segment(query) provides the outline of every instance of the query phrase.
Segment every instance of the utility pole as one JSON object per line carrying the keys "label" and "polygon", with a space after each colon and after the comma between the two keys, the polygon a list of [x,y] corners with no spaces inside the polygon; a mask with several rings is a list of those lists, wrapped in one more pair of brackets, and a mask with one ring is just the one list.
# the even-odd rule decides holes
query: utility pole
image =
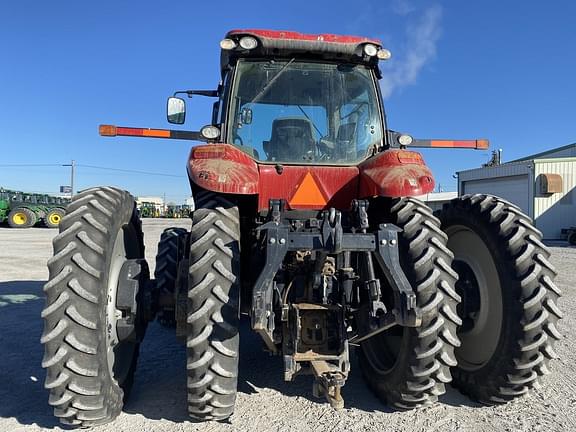
{"label": "utility pole", "polygon": [[75,169],[75,160],[72,160],[71,163],[71,198],[73,198],[74,194],[74,187]]}
{"label": "utility pole", "polygon": [[73,161],[72,159],[71,164],[64,164],[61,166],[67,167],[71,167],[71,176],[70,185],[71,189],[70,196],[72,199],[74,195],[74,184],[75,174],[75,170],[76,164],[74,159]]}

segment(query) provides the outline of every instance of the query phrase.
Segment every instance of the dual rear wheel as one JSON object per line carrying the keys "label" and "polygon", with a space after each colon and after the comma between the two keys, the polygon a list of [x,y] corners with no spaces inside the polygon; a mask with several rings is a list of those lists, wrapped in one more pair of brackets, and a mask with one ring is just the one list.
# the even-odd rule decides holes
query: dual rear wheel
{"label": "dual rear wheel", "polygon": [[454,268],[460,277],[455,289],[463,299],[457,311],[463,322],[459,330],[461,345],[456,351],[457,367],[453,369],[454,385],[474,399],[486,404],[505,403],[539,386],[539,378],[549,372],[548,362],[556,356],[552,344],[561,337],[556,323],[563,316],[557,306],[560,291],[553,282],[556,273],[549,261],[550,253],[541,241],[542,235],[533,225],[531,220],[516,206],[497,197],[486,195],[466,195],[447,204],[438,214],[448,238],[448,246],[454,254]]}
{"label": "dual rear wheel", "polygon": [[550,253],[541,240],[542,236],[529,219],[518,207],[499,198],[487,195],[468,195],[452,201],[434,216],[423,204],[410,198],[397,201],[389,209],[379,209],[381,214],[391,214],[391,221],[404,230],[399,235],[399,249],[402,267],[416,292],[418,305],[423,313],[422,327],[416,328],[394,328],[364,342],[360,351],[361,364],[368,384],[381,399],[398,408],[410,408],[428,404],[444,391],[443,384],[449,381],[451,371],[454,386],[473,399],[486,404],[506,403],[539,386],[540,377],[549,373],[549,361],[557,357],[552,345],[561,337],[557,324],[562,315],[557,305],[560,292],[553,281],[557,274],[549,261]]}

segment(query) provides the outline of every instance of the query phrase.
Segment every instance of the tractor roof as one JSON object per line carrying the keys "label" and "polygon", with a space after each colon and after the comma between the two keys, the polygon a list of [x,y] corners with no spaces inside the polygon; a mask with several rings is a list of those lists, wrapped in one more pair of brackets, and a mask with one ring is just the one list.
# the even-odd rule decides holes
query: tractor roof
{"label": "tractor roof", "polygon": [[[230,30],[221,44],[222,49],[221,56],[221,65],[223,73],[237,58],[297,58],[362,63],[370,65],[377,65],[378,60],[377,51],[384,51],[380,40],[362,37],[330,34],[306,34],[290,31],[264,30],[254,29]],[[241,43],[242,38],[254,39],[248,42],[257,43],[251,48],[245,49],[246,44]],[[374,55],[367,55],[364,48],[367,44],[375,47]]]}

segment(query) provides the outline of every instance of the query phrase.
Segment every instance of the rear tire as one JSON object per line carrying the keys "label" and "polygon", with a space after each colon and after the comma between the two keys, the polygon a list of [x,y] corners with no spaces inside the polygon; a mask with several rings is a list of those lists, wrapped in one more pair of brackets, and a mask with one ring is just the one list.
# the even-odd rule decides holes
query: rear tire
{"label": "rear tire", "polygon": [[23,207],[19,207],[10,211],[8,218],[8,223],[10,227],[15,228],[29,228],[33,226],[37,223],[37,217],[35,213],[31,210],[27,208]]}
{"label": "rear tire", "polygon": [[44,219],[45,226],[49,228],[58,228],[59,224],[61,220],[64,216],[65,214],[65,210],[61,208],[54,208],[47,212],[47,213]]}
{"label": "rear tire", "polygon": [[50,277],[44,288],[46,295],[46,306],[42,313],[45,325],[41,341],[45,346],[45,353],[42,365],[47,371],[45,386],[50,391],[49,404],[54,406],[54,414],[63,424],[87,427],[107,423],[118,416],[131,386],[138,353],[139,343],[122,341],[113,347],[111,342],[113,333],[109,328],[117,328],[109,317],[116,304],[118,290],[113,288],[118,268],[126,259],[144,258],[143,237],[133,198],[126,192],[113,188],[93,188],[76,195],[67,208],[67,213],[60,223],[60,233],[53,239],[54,255],[48,262]]}
{"label": "rear tire", "polygon": [[457,288],[463,299],[459,313],[464,321],[459,333],[463,345],[455,351],[459,366],[453,370],[454,386],[477,401],[488,404],[505,403],[539,386],[539,377],[549,372],[548,361],[556,356],[553,347],[553,342],[561,337],[556,325],[562,314],[556,305],[560,292],[553,282],[556,273],[548,260],[550,253],[541,241],[541,233],[533,226],[532,222],[518,207],[497,197],[486,195],[466,195],[446,204],[439,214],[443,230],[449,235],[448,245],[455,254],[454,267],[461,276]]}
{"label": "rear tire", "polygon": [[[156,288],[160,296],[172,296],[175,304],[176,298],[176,281],[178,274],[178,263],[184,258],[188,231],[184,228],[179,228],[171,227],[164,230],[160,238],[158,245],[158,252],[156,256],[155,278]],[[163,326],[172,327],[176,325],[174,308],[170,309],[164,308],[158,312],[158,320]]]}
{"label": "rear tire", "polygon": [[576,246],[576,230],[572,231],[571,231],[567,238],[567,240],[570,245]]}
{"label": "rear tire", "polygon": [[[404,230],[398,234],[401,265],[416,294],[418,306],[422,313],[422,324],[418,327],[394,327],[363,342],[359,350],[360,362],[365,380],[374,393],[386,403],[397,409],[411,409],[429,405],[436,401],[438,396],[445,393],[445,384],[451,381],[450,367],[456,365],[454,350],[459,344],[456,329],[460,322],[455,310],[460,300],[455,290],[456,273],[451,269],[452,254],[446,246],[447,237],[440,229],[440,223],[425,204],[413,198],[404,198],[383,206],[371,205],[368,212],[373,223],[380,216],[378,223],[390,222]],[[390,215],[389,220],[383,220],[382,214]]]}
{"label": "rear tire", "polygon": [[224,420],[233,414],[237,389],[239,338],[238,330],[239,320],[239,307],[240,233],[238,208],[223,196],[202,191],[195,197],[197,208],[194,212],[190,240],[188,288],[188,332],[187,336],[188,410],[190,416],[199,420]]}

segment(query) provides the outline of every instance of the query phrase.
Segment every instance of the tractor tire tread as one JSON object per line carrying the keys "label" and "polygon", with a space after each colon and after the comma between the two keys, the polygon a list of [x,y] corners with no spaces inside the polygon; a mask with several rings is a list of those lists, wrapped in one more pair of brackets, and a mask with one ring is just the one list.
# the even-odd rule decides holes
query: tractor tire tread
{"label": "tractor tire tread", "polygon": [[[169,294],[175,297],[176,293],[176,282],[178,274],[178,264],[184,256],[184,249],[188,232],[185,228],[175,227],[168,227],[162,233],[158,245],[158,251],[156,256],[155,279],[156,289],[159,295],[164,295]],[[174,310],[160,310],[158,314],[158,320],[160,324],[166,327],[175,327],[176,323]]]}
{"label": "tractor tire tread", "polygon": [[380,377],[378,371],[371,367],[362,351],[360,357],[363,373],[369,386],[377,396],[396,409],[404,410],[427,406],[437,401],[438,396],[445,393],[445,384],[451,381],[450,367],[455,363],[454,350],[459,344],[456,330],[459,322],[456,312],[456,308],[460,300],[454,288],[457,277],[450,267],[453,256],[446,246],[447,237],[440,229],[440,222],[423,202],[413,198],[402,198],[395,201],[390,208],[391,222],[404,230],[399,235],[399,245],[407,262],[403,267],[407,277],[415,291],[418,305],[422,312],[422,324],[418,327],[405,329],[409,334],[409,342],[402,359],[404,366],[391,377]]}
{"label": "tractor tire tread", "polygon": [[[105,298],[100,287],[106,264],[103,250],[115,241],[108,234],[108,229],[104,233],[99,227],[113,227],[116,220],[130,221],[136,228],[141,241],[142,232],[139,220],[134,218],[135,210],[133,198],[126,192],[113,188],[93,188],[82,192],[69,204],[66,215],[62,219],[59,226],[60,232],[53,240],[54,255],[48,262],[50,277],[44,288],[47,303],[41,314],[45,324],[41,341],[46,349],[42,365],[47,371],[45,386],[49,391],[49,402],[54,408],[54,414],[64,424],[89,427],[107,423],[119,415],[123,405],[124,391],[110,375],[106,359],[105,342],[97,330],[105,327],[104,304]],[[132,369],[126,382],[127,386],[131,383]],[[143,242],[140,246],[143,252]]]}
{"label": "tractor tire tread", "polygon": [[[9,212],[8,217],[8,225],[12,228],[28,228],[32,227],[37,224],[38,218],[36,214],[33,210],[26,207],[16,207]],[[19,212],[24,213],[27,219],[25,224],[19,225],[13,221],[13,216]]]}
{"label": "tractor tire tread", "polygon": [[549,370],[548,363],[554,356],[553,344],[563,336],[557,331],[557,322],[563,316],[556,305],[561,293],[553,282],[556,272],[549,260],[550,253],[542,242],[542,235],[532,224],[532,220],[516,206],[501,198],[484,194],[473,194],[457,198],[446,204],[438,214],[444,227],[464,216],[487,228],[498,242],[498,261],[512,278],[503,295],[510,296],[510,302],[514,307],[509,308],[508,315],[513,314],[510,323],[500,334],[505,340],[499,343],[498,354],[479,371],[468,372],[460,368],[453,368],[453,384],[463,393],[475,400],[488,405],[506,403],[539,386],[540,376]]}
{"label": "tractor tire tread", "polygon": [[238,208],[223,196],[206,192],[202,192],[195,196],[196,208],[194,212],[190,240],[188,307],[187,323],[188,333],[187,338],[188,410],[190,416],[198,420],[225,420],[233,414],[237,390],[239,338],[238,334],[239,308],[239,249],[240,233]]}

